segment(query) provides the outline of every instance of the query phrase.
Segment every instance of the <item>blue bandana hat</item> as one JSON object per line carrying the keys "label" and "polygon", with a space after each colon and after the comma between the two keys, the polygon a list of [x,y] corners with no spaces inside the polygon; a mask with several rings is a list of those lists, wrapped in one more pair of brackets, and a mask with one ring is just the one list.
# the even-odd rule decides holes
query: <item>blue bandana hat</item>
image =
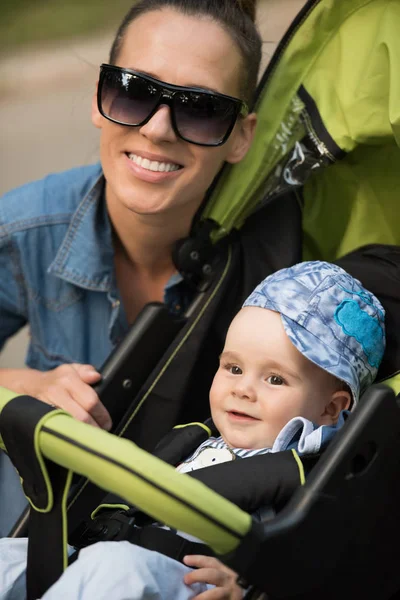
{"label": "blue bandana hat", "polygon": [[260,283],[247,299],[243,305],[269,309],[280,313],[285,331],[293,344],[305,357],[323,369],[349,385],[353,395],[353,408],[364,391],[375,379],[385,348],[384,310],[378,299],[363,287],[361,283],[338,266],[323,261],[310,261],[277,271]]}

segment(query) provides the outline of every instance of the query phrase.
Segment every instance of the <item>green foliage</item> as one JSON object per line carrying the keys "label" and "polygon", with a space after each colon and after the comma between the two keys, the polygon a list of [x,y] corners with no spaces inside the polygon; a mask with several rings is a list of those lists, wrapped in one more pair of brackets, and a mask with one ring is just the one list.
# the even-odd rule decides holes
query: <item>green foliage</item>
{"label": "green foliage", "polygon": [[116,29],[123,16],[133,4],[133,0],[80,0],[0,0],[0,47],[2,51],[11,51],[18,47],[75,37],[94,35],[102,30]]}

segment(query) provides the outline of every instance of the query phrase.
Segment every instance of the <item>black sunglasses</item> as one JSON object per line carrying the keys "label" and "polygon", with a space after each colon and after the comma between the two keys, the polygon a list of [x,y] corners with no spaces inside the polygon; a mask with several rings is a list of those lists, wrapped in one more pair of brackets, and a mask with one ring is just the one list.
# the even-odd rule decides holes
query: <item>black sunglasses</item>
{"label": "black sunglasses", "polygon": [[115,123],[128,126],[142,126],[150,120],[161,104],[170,106],[172,126],[177,136],[190,143],[205,146],[219,146],[226,142],[239,115],[245,117],[249,112],[247,105],[239,99],[233,97],[196,88],[180,86],[165,83],[147,75],[112,65],[101,64],[97,98],[99,112],[109,120]]}

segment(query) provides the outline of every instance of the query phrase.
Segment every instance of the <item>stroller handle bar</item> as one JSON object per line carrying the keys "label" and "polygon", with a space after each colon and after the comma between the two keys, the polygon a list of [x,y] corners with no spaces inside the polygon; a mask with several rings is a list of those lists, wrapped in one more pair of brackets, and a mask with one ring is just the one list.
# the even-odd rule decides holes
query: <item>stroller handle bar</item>
{"label": "stroller handle bar", "polygon": [[[41,466],[45,468],[45,461],[40,461],[39,455],[73,472],[86,477],[102,488],[124,498],[156,520],[200,538],[219,554],[225,554],[236,549],[251,528],[252,522],[251,516],[200,482],[177,472],[174,468],[140,448],[132,442],[76,420],[64,411],[57,409],[50,412],[38,424],[35,431],[35,449]],[[13,392],[0,387],[0,415],[9,402],[19,397]],[[0,448],[7,450],[4,441],[0,435]]]}

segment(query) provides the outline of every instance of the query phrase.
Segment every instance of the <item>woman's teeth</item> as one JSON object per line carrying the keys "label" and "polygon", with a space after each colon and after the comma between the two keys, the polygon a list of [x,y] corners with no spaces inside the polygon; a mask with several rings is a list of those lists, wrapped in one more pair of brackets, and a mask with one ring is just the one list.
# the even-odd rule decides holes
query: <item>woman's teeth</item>
{"label": "woman's teeth", "polygon": [[131,160],[136,164],[141,167],[148,170],[158,172],[170,172],[178,170],[182,167],[175,163],[170,163],[154,161],[150,161],[149,159],[140,157],[140,156],[133,154],[129,154],[128,156],[130,160]]}

